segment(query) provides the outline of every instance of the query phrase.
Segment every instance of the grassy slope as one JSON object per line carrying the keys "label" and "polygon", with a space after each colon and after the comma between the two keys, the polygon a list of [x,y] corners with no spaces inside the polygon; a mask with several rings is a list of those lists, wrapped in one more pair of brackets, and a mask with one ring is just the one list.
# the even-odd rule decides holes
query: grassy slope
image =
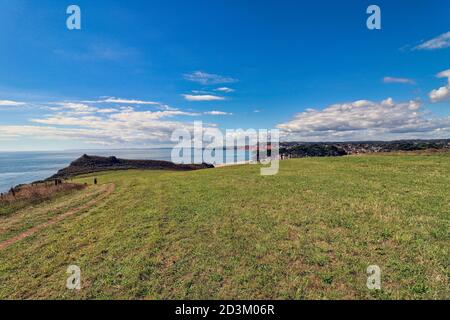
{"label": "grassy slope", "polygon": [[[332,298],[449,298],[450,154],[430,156],[379,156],[289,160],[282,162],[279,176],[260,177],[258,166],[238,166],[191,172],[162,172],[140,171],[114,172],[97,175],[100,183],[116,182],[116,192],[98,207],[70,218],[0,252],[0,298],[145,298],[149,299],[246,298]],[[83,289],[77,293],[65,289],[66,267],[73,263],[82,268]],[[382,292],[369,291],[366,287],[366,268],[373,264],[380,265],[382,272]],[[36,208],[41,215],[47,204],[42,204]],[[79,180],[91,182],[92,177]]]}

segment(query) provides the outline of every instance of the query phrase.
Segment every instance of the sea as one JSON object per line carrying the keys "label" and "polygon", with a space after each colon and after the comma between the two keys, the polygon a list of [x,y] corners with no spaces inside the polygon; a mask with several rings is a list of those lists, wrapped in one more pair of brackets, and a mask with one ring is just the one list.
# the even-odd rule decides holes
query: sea
{"label": "sea", "polygon": [[[113,156],[124,159],[157,160],[171,161],[171,156],[172,148],[154,148],[152,149],[131,149],[109,150],[79,150],[59,151],[37,152],[0,152],[0,192],[6,192],[12,187],[20,184],[24,184],[45,179],[53,175],[59,170],[68,166],[72,162],[85,154],[100,156]],[[226,158],[222,161],[217,161],[217,165],[225,162],[229,163],[235,161],[241,162],[249,159],[249,153],[243,150],[238,150],[236,156],[232,153],[226,152]],[[201,150],[196,150],[192,154],[201,154]]]}

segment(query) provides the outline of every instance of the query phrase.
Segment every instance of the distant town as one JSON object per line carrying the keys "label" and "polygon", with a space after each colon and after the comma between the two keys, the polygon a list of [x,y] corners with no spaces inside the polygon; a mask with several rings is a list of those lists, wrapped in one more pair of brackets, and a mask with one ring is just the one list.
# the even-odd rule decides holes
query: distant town
{"label": "distant town", "polygon": [[390,141],[338,142],[284,142],[280,144],[280,157],[283,158],[321,157],[340,156],[371,153],[381,153],[401,151],[415,151],[435,149],[435,150],[450,149],[450,139],[435,139],[431,140],[408,140]]}

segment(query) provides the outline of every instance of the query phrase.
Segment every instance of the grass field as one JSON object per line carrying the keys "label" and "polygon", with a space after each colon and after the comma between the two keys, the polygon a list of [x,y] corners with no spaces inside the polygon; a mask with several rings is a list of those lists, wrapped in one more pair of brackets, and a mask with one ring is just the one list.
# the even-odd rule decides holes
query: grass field
{"label": "grass field", "polygon": [[[0,217],[0,242],[67,210],[92,200],[106,184],[115,184],[114,192],[90,209],[83,210],[0,251],[0,299],[56,298],[61,299],[382,299],[448,299],[450,270],[450,153],[431,155],[394,155],[283,160],[278,176],[260,176],[258,166],[247,165],[188,172],[128,171],[97,174],[99,185]],[[82,272],[82,291],[72,291],[65,288],[68,265],[78,265]],[[366,269],[370,265],[379,265],[382,271],[382,291],[368,290]],[[92,183],[92,176],[79,178],[79,182]]]}

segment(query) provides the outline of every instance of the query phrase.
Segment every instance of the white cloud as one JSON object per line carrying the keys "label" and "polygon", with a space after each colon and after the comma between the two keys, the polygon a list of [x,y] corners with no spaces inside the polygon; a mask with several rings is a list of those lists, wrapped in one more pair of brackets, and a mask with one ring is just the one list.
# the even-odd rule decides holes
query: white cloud
{"label": "white cloud", "polygon": [[186,94],[182,96],[184,96],[185,100],[190,101],[216,101],[225,100],[225,98],[223,97],[212,95],[190,95]]}
{"label": "white cloud", "polygon": [[119,112],[119,110],[111,108],[107,108],[103,109],[98,109],[97,112],[100,113],[110,113]]}
{"label": "white cloud", "polygon": [[450,118],[434,118],[426,111],[421,109],[420,101],[412,101],[401,103],[396,103],[389,98],[378,103],[366,100],[362,100],[349,103],[331,105],[323,110],[309,109],[296,115],[293,120],[278,125],[284,137],[289,140],[318,141],[368,140],[377,140],[411,138],[436,138],[443,137],[447,138],[450,134]]}
{"label": "white cloud", "polygon": [[57,107],[50,108],[51,110],[56,111],[67,111],[73,114],[83,115],[84,113],[85,115],[90,114],[95,112],[99,109],[92,107],[86,104],[81,103],[65,102],[59,102],[61,103],[56,103]]}
{"label": "white cloud", "polygon": [[398,83],[407,84],[411,84],[413,85],[417,83],[413,80],[408,78],[388,77],[384,77],[383,82],[386,83]]}
{"label": "white cloud", "polygon": [[166,143],[170,142],[170,136],[174,130],[181,128],[191,129],[192,124],[179,121],[168,121],[167,118],[171,118],[177,116],[199,116],[202,114],[198,113],[170,110],[162,111],[135,111],[131,108],[125,108],[113,114],[103,113],[96,115],[73,114],[69,112],[58,112],[54,114],[30,120],[30,121],[38,125],[10,126],[0,126],[0,135],[4,138],[20,138],[24,137],[41,139],[45,138],[54,139],[70,139],[68,140],[80,139],[92,143],[98,143],[114,145],[142,145],[148,143]]}
{"label": "white cloud", "polygon": [[192,90],[191,92],[195,94],[211,94],[210,92],[203,90]]}
{"label": "white cloud", "polygon": [[95,133],[93,131],[82,129],[68,129],[52,127],[22,125],[18,126],[12,125],[0,125],[0,136],[4,137],[15,138],[27,137],[48,138],[59,139],[78,138],[82,138],[91,137],[90,135]]}
{"label": "white cloud", "polygon": [[231,93],[235,91],[234,89],[226,87],[219,87],[221,88],[216,88],[215,91],[227,93]]}
{"label": "white cloud", "polygon": [[[135,109],[130,106],[125,106],[109,108],[105,107],[97,107],[100,104],[107,103],[118,103],[116,104],[124,103],[138,105],[152,105],[157,104],[156,109],[168,111],[176,111],[179,109],[173,108],[167,105],[164,105],[154,102],[139,100],[135,100],[112,98],[107,98],[103,100],[92,101],[74,102],[59,102],[51,103],[52,106],[43,108],[53,111],[57,111],[64,114],[79,115],[87,115],[97,113],[103,114],[112,113],[116,113],[122,111],[132,111]],[[97,105],[97,106],[93,106],[89,104]]]}
{"label": "white cloud", "polygon": [[446,48],[450,46],[450,31],[434,38],[430,40],[426,41],[419,45],[414,48],[416,50],[432,50]]}
{"label": "white cloud", "polygon": [[[119,106],[111,108],[99,108],[98,101],[86,102],[79,102],[65,101],[49,103],[45,106],[41,106],[41,110],[46,110],[50,113],[29,120],[30,124],[23,124],[19,126],[11,125],[0,125],[0,136],[2,140],[13,141],[19,139],[48,139],[78,141],[89,144],[96,144],[122,146],[149,146],[157,144],[170,144],[170,138],[173,131],[181,128],[192,129],[192,124],[183,120],[168,120],[175,117],[194,117],[204,115],[199,112],[185,112],[159,103],[156,111],[137,111],[133,106]],[[147,101],[101,97],[107,103],[152,104]],[[211,127],[215,125],[209,123],[204,127]]]}
{"label": "white cloud", "polygon": [[102,118],[93,116],[85,116],[79,117],[59,115],[54,115],[49,117],[41,119],[32,119],[31,122],[42,124],[62,126],[76,126],[95,127],[98,122],[102,121]]}
{"label": "white cloud", "polygon": [[132,99],[126,99],[111,97],[107,97],[107,98],[95,101],[85,101],[83,102],[90,103],[103,103],[126,104],[145,105],[159,105],[160,103],[152,101],[148,101]]}
{"label": "white cloud", "polygon": [[200,114],[191,112],[177,111],[155,111],[157,112],[145,111],[140,112],[134,111],[127,111],[111,115],[109,119],[120,120],[125,120],[129,121],[130,120],[138,122],[139,121],[147,121],[156,120],[169,117],[180,116],[197,116]]}
{"label": "white cloud", "polygon": [[140,112],[125,108],[118,113],[111,114],[100,116],[85,115],[82,113],[78,113],[75,115],[71,113],[58,113],[44,118],[34,119],[30,120],[33,122],[43,124],[65,126],[69,125],[76,126],[83,126],[88,127],[103,128],[105,124],[109,125],[113,125],[115,121],[128,122],[152,121],[176,116],[197,116],[200,114],[180,111],[140,111]]}
{"label": "white cloud", "polygon": [[0,100],[0,106],[23,106],[26,104],[22,102],[13,101],[9,100]]}
{"label": "white cloud", "polygon": [[429,95],[431,102],[437,102],[444,101],[450,99],[450,69],[438,73],[437,77],[440,78],[446,78],[448,79],[448,83],[446,86],[433,90],[429,93]]}
{"label": "white cloud", "polygon": [[430,100],[433,102],[438,102],[450,99],[450,90],[449,86],[445,87],[441,87],[438,89],[432,90],[429,94]]}
{"label": "white cloud", "polygon": [[205,85],[223,84],[228,83],[234,83],[238,81],[238,80],[230,77],[218,75],[216,74],[211,74],[204,72],[201,71],[197,71],[189,74],[184,74],[184,79],[185,79],[189,81],[196,82]]}
{"label": "white cloud", "polygon": [[206,115],[234,115],[231,113],[221,111],[217,111],[213,110],[214,111],[208,111],[203,113]]}

